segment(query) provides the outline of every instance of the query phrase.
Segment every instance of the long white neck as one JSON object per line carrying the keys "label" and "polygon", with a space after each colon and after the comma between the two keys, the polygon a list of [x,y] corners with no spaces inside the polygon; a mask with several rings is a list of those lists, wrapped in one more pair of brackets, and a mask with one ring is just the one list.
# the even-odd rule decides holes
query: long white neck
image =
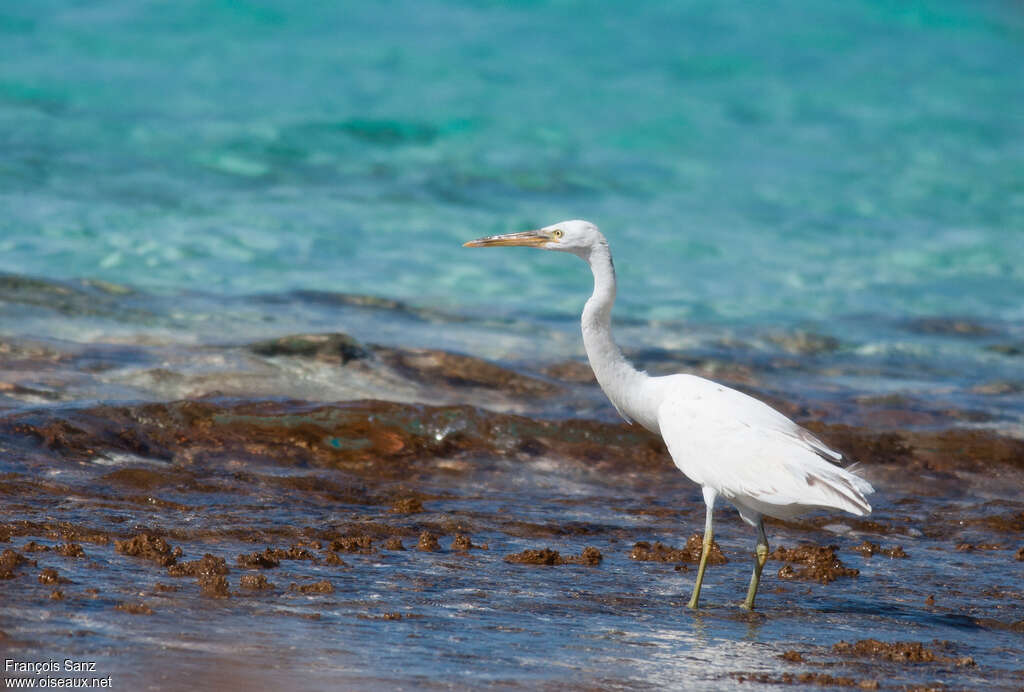
{"label": "long white neck", "polygon": [[612,337],[611,328],[611,312],[616,296],[616,278],[608,243],[602,242],[591,247],[589,254],[583,257],[590,265],[595,280],[593,293],[586,303],[582,315],[582,335],[587,356],[600,386],[622,416],[629,420],[635,420],[651,430],[657,430],[657,412],[645,391],[649,378],[647,374],[636,370],[626,359]]}

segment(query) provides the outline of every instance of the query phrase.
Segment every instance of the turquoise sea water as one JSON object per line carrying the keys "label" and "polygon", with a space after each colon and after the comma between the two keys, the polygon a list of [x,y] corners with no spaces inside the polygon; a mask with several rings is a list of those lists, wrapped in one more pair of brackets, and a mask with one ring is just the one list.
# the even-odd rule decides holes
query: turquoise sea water
{"label": "turquoise sea water", "polygon": [[[0,648],[24,658],[91,658],[124,689],[460,689],[672,689],[769,689],[802,668],[895,686],[1019,688],[1021,473],[1015,450],[1024,428],[1024,4],[1012,0],[688,2],[384,0],[380,2],[35,0],[0,4],[0,545],[35,557],[0,588]],[[730,508],[719,511],[717,537],[731,559],[707,584],[708,615],[684,611],[694,572],[630,558],[634,540],[681,544],[704,525],[700,491],[680,474],[608,468],[597,443],[548,448],[529,431],[569,422],[608,436],[620,420],[585,369],[577,319],[592,278],[579,260],[553,252],[463,249],[464,240],[572,219],[595,221],[610,239],[620,282],[615,335],[631,359],[654,374],[688,370],[750,391],[797,418],[869,435],[862,472],[878,487],[870,522],[841,516],[771,528],[772,546],[835,542],[860,575],[829,586],[765,578],[763,616],[738,617],[732,602],[744,594],[752,535]],[[346,565],[296,559],[270,573],[279,588],[258,596],[241,589],[238,554],[351,531],[401,535],[410,549],[424,530],[443,533],[442,552],[376,550],[345,557]],[[357,400],[385,400],[326,444],[387,449],[380,476],[302,457],[301,438],[283,434],[267,447],[230,427],[240,411],[272,411],[269,430],[325,425]],[[208,552],[229,560],[232,598],[219,600],[90,534],[100,529],[116,539],[151,530],[196,558]],[[835,643],[870,638],[941,643],[971,665],[835,659]],[[574,555],[591,545],[604,552],[603,567],[509,567],[504,555],[549,546]],[[207,435],[191,413],[207,406],[231,445],[194,457],[189,437]],[[417,434],[393,437],[374,409],[396,405]],[[907,547],[907,560],[862,556],[855,546],[863,540]],[[420,468],[398,479],[387,474],[405,439]],[[490,549],[457,556],[452,538],[464,530]],[[57,540],[85,540],[86,561],[53,551]],[[299,593],[288,584],[326,578],[334,595]],[[429,428],[429,405],[450,406],[451,425]],[[139,599],[155,607],[150,617],[117,609]],[[516,414],[501,440],[486,420]],[[400,499],[423,499],[423,512],[395,512]],[[795,647],[811,660],[800,669],[782,655]],[[459,454],[459,444],[477,436],[487,445]],[[289,335],[344,331],[348,340]],[[73,581],[45,580],[43,567]]]}
{"label": "turquoise sea water", "polygon": [[469,253],[459,243],[473,237],[580,217],[599,223],[611,240],[622,284],[619,316],[643,319],[818,327],[856,317],[860,341],[893,320],[939,315],[1008,322],[1024,319],[1024,10],[1015,2],[815,2],[792,0],[777,3],[455,2],[305,3],[265,2],[9,2],[0,12],[0,270],[55,279],[95,278],[163,292],[261,293],[308,289],[371,294],[460,309],[511,309],[529,316],[573,316],[588,291],[588,272],[561,256],[518,251]]}

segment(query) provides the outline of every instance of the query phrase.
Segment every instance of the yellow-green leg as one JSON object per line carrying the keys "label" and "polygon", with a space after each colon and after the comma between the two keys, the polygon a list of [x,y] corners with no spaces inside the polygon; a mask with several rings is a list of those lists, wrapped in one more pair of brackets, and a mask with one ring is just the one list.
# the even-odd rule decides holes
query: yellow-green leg
{"label": "yellow-green leg", "polygon": [[768,556],[769,551],[765,534],[763,520],[758,521],[758,541],[755,548],[754,559],[755,557],[754,567],[746,599],[741,607],[752,611],[754,608],[754,603],[762,571]]}
{"label": "yellow-green leg", "polygon": [[711,549],[713,538],[713,511],[717,493],[714,489],[705,487],[703,491],[706,505],[706,519],[702,545],[702,551],[699,563],[697,578],[688,607],[692,609],[697,609],[706,566]]}

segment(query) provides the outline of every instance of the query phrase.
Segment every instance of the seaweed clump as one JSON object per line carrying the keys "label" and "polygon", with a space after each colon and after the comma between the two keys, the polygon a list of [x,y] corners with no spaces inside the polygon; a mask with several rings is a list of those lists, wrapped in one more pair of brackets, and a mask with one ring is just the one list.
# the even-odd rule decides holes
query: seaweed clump
{"label": "seaweed clump", "polygon": [[828,584],[841,577],[855,577],[859,575],[859,570],[845,566],[835,553],[837,546],[802,545],[796,548],[788,549],[784,547],[777,548],[768,555],[772,559],[787,562],[778,572],[779,578],[818,582],[822,584]]}
{"label": "seaweed clump", "polygon": [[9,579],[15,577],[15,569],[23,564],[27,564],[36,565],[36,561],[28,559],[23,555],[11,549],[5,549],[0,556],[0,579]]}
{"label": "seaweed clump", "polygon": [[892,558],[904,558],[908,557],[902,546],[898,545],[891,548],[882,548],[878,545],[865,540],[862,544],[853,548],[853,550],[860,553],[866,557],[870,557],[876,554],[880,554]]}
{"label": "seaweed clump", "polygon": [[[652,545],[645,541],[636,542],[630,554],[631,559],[639,561],[648,561],[680,563],[685,562],[699,562],[702,550],[703,542],[702,535],[694,533],[688,539],[686,545],[682,548],[675,548],[664,544],[659,541]],[[708,564],[715,565],[726,564],[728,560],[716,542],[712,541],[711,550],[708,557]]]}
{"label": "seaweed clump", "polygon": [[178,558],[183,554],[180,547],[172,547],[165,539],[145,533],[141,533],[127,540],[115,540],[115,547],[118,553],[142,558],[154,562],[162,567],[169,567],[175,564]]}
{"label": "seaweed clump", "polygon": [[[976,663],[972,657],[951,657],[927,648],[923,643],[910,641],[898,642],[884,642],[874,639],[866,639],[851,643],[841,641],[832,646],[833,653],[851,657],[879,659],[900,663],[930,663],[935,662],[960,666],[975,666]],[[951,642],[935,640],[932,644],[940,648],[950,648]]]}
{"label": "seaweed clump", "polygon": [[591,547],[586,547],[579,556],[563,557],[559,552],[549,548],[539,549],[528,549],[519,553],[507,555],[504,559],[508,563],[543,566],[554,566],[572,564],[595,566],[601,563],[603,556],[597,548]]}

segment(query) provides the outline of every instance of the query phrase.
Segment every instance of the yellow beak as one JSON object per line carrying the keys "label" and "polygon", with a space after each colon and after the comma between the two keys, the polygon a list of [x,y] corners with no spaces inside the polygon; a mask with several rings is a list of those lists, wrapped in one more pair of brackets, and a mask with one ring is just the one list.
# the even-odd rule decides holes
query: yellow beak
{"label": "yellow beak", "polygon": [[495,235],[477,239],[464,243],[464,247],[520,246],[535,247],[541,247],[553,239],[546,232],[539,230],[532,230],[523,232]]}

